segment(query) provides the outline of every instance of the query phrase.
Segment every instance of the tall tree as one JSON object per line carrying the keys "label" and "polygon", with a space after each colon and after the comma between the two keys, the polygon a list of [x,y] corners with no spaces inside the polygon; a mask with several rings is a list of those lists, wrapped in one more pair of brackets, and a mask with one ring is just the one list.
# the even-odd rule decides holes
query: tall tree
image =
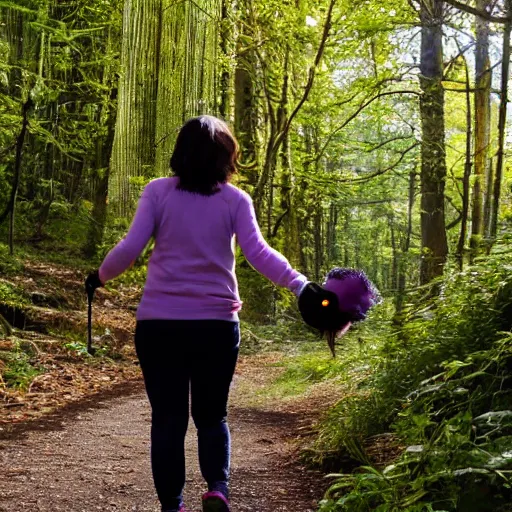
{"label": "tall tree", "polygon": [[[315,81],[318,70],[323,58],[326,46],[332,27],[333,12],[337,0],[330,0],[325,17],[321,36],[313,62],[309,68],[306,83],[303,87],[303,92],[293,108],[290,108],[290,115],[285,115],[281,107],[282,100],[277,102],[279,106],[276,107],[273,96],[272,84],[267,82],[264,92],[266,97],[267,113],[269,120],[269,127],[264,159],[259,177],[254,192],[254,202],[256,211],[259,212],[263,203],[266,188],[275,171],[279,152],[295,118],[308,99]],[[262,69],[266,68],[263,55],[257,52]]]}
{"label": "tall tree", "polygon": [[444,117],[444,91],[442,83],[443,71],[443,46],[442,39],[444,2],[440,0],[423,0],[420,6],[421,36],[420,83],[421,91],[420,108],[422,133],[421,154],[421,225],[422,255],[420,273],[421,284],[426,284],[434,278],[442,275],[448,252],[445,222],[444,196],[446,172],[445,122]]}
{"label": "tall tree", "polygon": [[461,223],[459,238],[457,244],[456,255],[461,271],[464,264],[464,254],[469,216],[469,206],[470,182],[472,167],[472,125],[470,81],[469,68],[466,58],[463,58],[466,83],[466,141],[464,169],[462,183],[462,196]]}
{"label": "tall tree", "polygon": [[218,18],[219,0],[208,0],[176,2],[169,0],[126,0],[123,24],[123,42],[119,91],[119,103],[111,167],[110,201],[118,214],[125,215],[130,211],[138,194],[138,188],[131,187],[131,179],[139,177],[144,180],[168,173],[170,155],[179,128],[188,117],[204,113],[215,113],[215,76],[218,33],[215,24]]}
{"label": "tall tree", "polygon": [[126,215],[135,199],[131,191],[130,182],[131,177],[151,175],[155,161],[156,109],[159,55],[161,31],[161,3],[153,0],[126,0],[123,19],[123,41],[121,57],[121,73],[119,87],[119,103],[111,166],[110,203],[115,205],[119,214]]}
{"label": "tall tree", "polygon": [[222,61],[220,81],[220,96],[219,113],[222,118],[231,124],[233,121],[233,110],[234,106],[233,97],[233,78],[234,80],[233,66],[234,62],[233,55],[234,24],[232,18],[233,4],[232,0],[221,0],[220,38],[220,48]]}
{"label": "tall tree", "polygon": [[[475,114],[475,121],[474,132],[475,138],[474,149],[475,153],[474,160],[474,173],[471,224],[471,252],[472,256],[476,255],[485,230],[484,211],[484,197],[489,197],[485,189],[486,176],[492,171],[489,162],[490,125],[491,114],[490,109],[490,97],[492,74],[489,57],[489,22],[484,18],[477,16],[475,22],[476,43],[475,48],[475,100],[474,104]],[[477,0],[476,4],[479,10],[487,12],[491,4],[491,0]]]}
{"label": "tall tree", "polygon": [[499,210],[501,198],[501,188],[503,176],[504,151],[508,96],[508,86],[510,71],[510,41],[512,26],[512,0],[505,0],[505,9],[508,19],[504,25],[503,36],[503,45],[501,73],[501,84],[499,113],[498,130],[498,144],[496,170],[493,191],[493,199],[491,220],[490,233],[490,237],[491,241],[495,241],[497,234]]}

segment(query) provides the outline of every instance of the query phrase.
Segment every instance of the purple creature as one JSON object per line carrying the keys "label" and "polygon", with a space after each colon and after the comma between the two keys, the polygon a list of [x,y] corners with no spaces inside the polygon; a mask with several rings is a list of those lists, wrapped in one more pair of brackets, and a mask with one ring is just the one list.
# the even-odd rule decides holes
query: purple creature
{"label": "purple creature", "polygon": [[367,313],[371,307],[378,303],[382,300],[380,295],[377,289],[363,271],[350,268],[344,268],[336,267],[327,274],[323,287],[326,290],[332,292],[337,296],[339,312],[340,310],[346,319],[351,318],[338,328],[340,329],[334,331],[330,330],[326,331],[328,344],[333,356],[335,356],[335,339],[344,335],[349,329],[352,323],[366,319]]}
{"label": "purple creature", "polygon": [[363,271],[349,268],[338,268],[332,269],[327,275],[322,287],[315,283],[308,283],[299,297],[299,308],[304,320],[309,325],[318,329],[327,335],[328,344],[334,357],[335,353],[334,346],[336,337],[340,337],[345,334],[353,323],[364,320],[370,308],[381,301],[380,293]]}

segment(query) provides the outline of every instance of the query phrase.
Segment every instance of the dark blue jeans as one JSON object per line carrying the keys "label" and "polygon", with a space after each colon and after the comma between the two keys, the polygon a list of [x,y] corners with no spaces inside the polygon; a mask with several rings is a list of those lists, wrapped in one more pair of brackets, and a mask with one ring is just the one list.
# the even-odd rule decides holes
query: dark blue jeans
{"label": "dark blue jeans", "polygon": [[185,458],[184,441],[189,421],[189,392],[191,397],[192,416],[197,430],[200,468],[209,490],[222,491],[227,497],[230,460],[230,434],[226,420],[228,395],[238,356],[240,335],[239,337],[239,323],[219,320],[146,320],[137,322],[135,344],[152,410],[151,447],[151,461],[155,486],[163,511],[180,509],[185,481]]}

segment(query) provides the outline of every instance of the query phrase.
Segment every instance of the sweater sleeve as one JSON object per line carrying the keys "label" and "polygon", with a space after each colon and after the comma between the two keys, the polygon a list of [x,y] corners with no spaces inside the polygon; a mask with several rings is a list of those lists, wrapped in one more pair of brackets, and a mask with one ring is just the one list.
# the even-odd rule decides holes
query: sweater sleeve
{"label": "sweater sleeve", "polygon": [[134,261],[140,254],[151,238],[155,230],[155,215],[154,204],[151,197],[149,184],[144,190],[139,201],[135,215],[127,235],[108,253],[100,267],[99,272],[100,280],[104,283],[122,274]]}
{"label": "sweater sleeve", "polygon": [[294,269],[283,255],[269,246],[262,236],[257,220],[252,201],[248,195],[243,193],[239,202],[235,218],[235,235],[244,255],[250,264],[260,273],[277,285],[287,288],[298,295],[307,281],[306,277]]}

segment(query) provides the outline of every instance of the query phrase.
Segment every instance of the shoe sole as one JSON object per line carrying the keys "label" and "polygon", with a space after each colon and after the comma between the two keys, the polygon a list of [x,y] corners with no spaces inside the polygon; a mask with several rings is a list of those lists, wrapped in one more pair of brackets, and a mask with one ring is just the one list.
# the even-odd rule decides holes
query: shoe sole
{"label": "shoe sole", "polygon": [[215,497],[210,497],[203,500],[203,512],[230,512],[230,509],[222,499]]}

